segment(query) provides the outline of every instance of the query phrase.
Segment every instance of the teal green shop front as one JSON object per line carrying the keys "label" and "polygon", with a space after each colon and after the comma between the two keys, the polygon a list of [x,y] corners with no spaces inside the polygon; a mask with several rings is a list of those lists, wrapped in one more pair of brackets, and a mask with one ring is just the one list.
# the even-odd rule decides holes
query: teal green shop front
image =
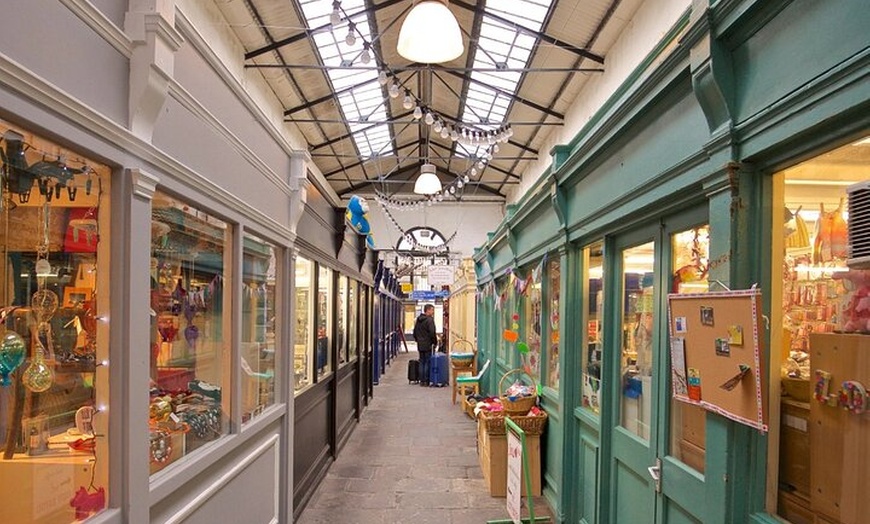
{"label": "teal green shop front", "polygon": [[[811,182],[799,172],[805,161],[834,153],[851,161],[847,175],[813,169],[821,187],[838,187],[868,178],[867,137],[870,133],[870,12],[861,1],[821,2],[807,1],[697,1],[570,143],[554,147],[550,167],[474,254],[478,291],[478,342],[482,357],[493,362],[483,388],[493,394],[507,371],[523,367],[540,386],[541,405],[550,415],[542,452],[544,493],[560,522],[629,524],[778,522],[775,515],[793,522],[851,523],[847,510],[836,516],[818,509],[798,484],[782,494],[791,474],[783,465],[790,441],[780,434],[781,309],[783,252],[787,252],[777,217]],[[764,399],[771,433],[765,433],[671,398],[667,294],[749,288],[755,284],[762,290],[762,313],[774,322],[762,330],[762,366],[768,373],[770,395]],[[506,342],[503,331],[517,331],[519,343]]]}

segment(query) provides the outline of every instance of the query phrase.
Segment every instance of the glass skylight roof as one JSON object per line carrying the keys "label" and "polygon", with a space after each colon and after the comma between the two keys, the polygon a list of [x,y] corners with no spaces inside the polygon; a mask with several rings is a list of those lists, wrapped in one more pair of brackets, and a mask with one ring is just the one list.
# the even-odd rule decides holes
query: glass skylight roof
{"label": "glass skylight roof", "polygon": [[[343,92],[337,98],[345,119],[358,122],[348,124],[360,156],[364,158],[395,154],[388,125],[384,123],[387,119],[386,104],[381,87],[377,81],[377,70],[330,69],[325,70],[335,92]],[[363,66],[360,56],[363,51],[362,40],[372,42],[367,15],[352,16],[365,8],[363,0],[342,0],[341,7],[355,25],[353,46],[346,43],[349,22],[345,19],[331,31],[316,32],[312,37],[318,50],[323,65],[330,67],[349,65]],[[330,23],[332,3],[326,0],[301,0],[300,5],[309,28],[316,28]],[[365,120],[373,123],[358,123]],[[375,63],[373,55],[370,65]]]}
{"label": "glass skylight roof", "polygon": [[[473,68],[483,68],[491,70],[497,68],[512,68],[517,69],[526,67],[537,39],[531,35],[495,19],[492,15],[511,21],[533,31],[540,31],[553,1],[546,0],[487,0],[473,63]],[[511,95],[515,94],[522,72],[487,72],[474,70],[470,75],[472,81],[469,86],[462,121],[484,129],[494,129],[503,123],[511,102]],[[457,155],[479,157],[481,147],[467,147],[457,143]]]}

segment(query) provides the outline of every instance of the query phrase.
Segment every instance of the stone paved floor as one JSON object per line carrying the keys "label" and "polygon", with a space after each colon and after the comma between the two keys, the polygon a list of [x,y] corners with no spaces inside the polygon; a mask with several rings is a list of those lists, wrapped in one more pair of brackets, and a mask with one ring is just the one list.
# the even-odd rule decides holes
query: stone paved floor
{"label": "stone paved floor", "polygon": [[[490,497],[479,466],[476,448],[476,425],[451,400],[451,387],[425,388],[407,383],[407,361],[417,356],[412,346],[411,353],[401,353],[375,388],[375,395],[350,439],[299,519],[298,524],[481,524],[492,519],[508,519],[504,498]],[[536,515],[549,515],[545,500],[539,497],[535,499]]]}

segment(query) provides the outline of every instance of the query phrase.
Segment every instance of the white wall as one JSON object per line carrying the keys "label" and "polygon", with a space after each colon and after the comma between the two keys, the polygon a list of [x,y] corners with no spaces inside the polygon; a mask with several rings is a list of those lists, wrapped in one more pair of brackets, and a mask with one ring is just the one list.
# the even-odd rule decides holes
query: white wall
{"label": "white wall", "polygon": [[[691,0],[645,0],[637,9],[605,56],[604,72],[593,76],[586,82],[568,111],[563,126],[546,128],[551,130],[542,145],[538,147],[539,152],[549,151],[556,145],[569,143],[648,54],[661,40],[691,4]],[[512,187],[508,194],[508,203],[517,202],[551,164],[552,157],[541,154],[536,162],[529,162],[519,185]],[[630,14],[632,7],[624,3],[625,13]],[[615,18],[620,15],[618,10]]]}
{"label": "white wall", "polygon": [[[459,229],[455,240],[449,244],[450,252],[460,253],[465,257],[472,256],[474,247],[480,246],[486,239],[486,234],[494,230],[504,216],[504,210],[501,204],[470,203],[454,204],[443,202],[414,211],[408,210],[390,210],[392,215],[404,230],[417,226],[426,226],[434,228],[448,238]],[[401,234],[375,201],[369,198],[369,221],[372,227],[375,243],[378,249],[390,249],[394,248]]]}

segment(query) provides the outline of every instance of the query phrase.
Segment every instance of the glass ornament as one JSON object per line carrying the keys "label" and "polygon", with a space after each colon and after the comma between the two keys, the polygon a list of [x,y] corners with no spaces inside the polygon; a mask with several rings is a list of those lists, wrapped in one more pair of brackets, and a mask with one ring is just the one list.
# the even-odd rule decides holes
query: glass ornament
{"label": "glass ornament", "polygon": [[22,384],[29,390],[35,393],[40,393],[48,390],[51,386],[53,382],[54,376],[53,370],[45,361],[45,349],[38,337],[35,340],[35,349],[34,356],[31,363],[25,371],[22,377]]}
{"label": "glass ornament", "polygon": [[51,266],[48,260],[44,258],[37,259],[34,269],[37,276],[48,276],[51,272]]}
{"label": "glass ornament", "polygon": [[3,336],[0,345],[0,385],[8,387],[11,383],[9,375],[19,367],[24,361],[26,354],[26,344],[22,337],[17,333],[13,331],[7,331]]}
{"label": "glass ornament", "polygon": [[49,321],[57,310],[59,305],[59,299],[56,293],[50,290],[44,289],[40,289],[31,296],[31,307],[39,322],[45,322]]}

